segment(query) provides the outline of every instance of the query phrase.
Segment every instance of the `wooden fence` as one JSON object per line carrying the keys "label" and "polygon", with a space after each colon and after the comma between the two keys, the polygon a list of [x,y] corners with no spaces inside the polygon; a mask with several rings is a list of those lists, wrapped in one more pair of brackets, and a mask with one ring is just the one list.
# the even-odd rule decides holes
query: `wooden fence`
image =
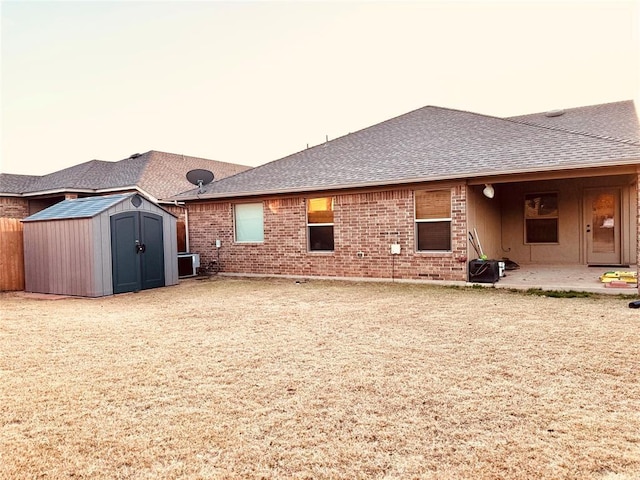
{"label": "wooden fence", "polygon": [[0,218],[0,291],[9,291],[24,290],[24,258],[23,235],[23,226],[19,219],[7,218]]}

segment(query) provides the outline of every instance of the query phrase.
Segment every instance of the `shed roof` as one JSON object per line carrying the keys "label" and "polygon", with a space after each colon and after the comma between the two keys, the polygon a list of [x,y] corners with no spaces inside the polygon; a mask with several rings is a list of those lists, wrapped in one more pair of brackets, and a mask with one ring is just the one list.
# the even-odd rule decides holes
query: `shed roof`
{"label": "shed roof", "polygon": [[335,189],[476,177],[484,176],[640,163],[640,144],[632,141],[615,139],[589,132],[583,133],[518,120],[506,119],[439,107],[427,106],[400,116],[205,186],[204,193],[200,194],[195,189],[175,197],[179,199],[201,199]]}
{"label": "shed roof", "polygon": [[89,218],[96,216],[123,201],[137,195],[133,193],[103,196],[99,196],[65,200],[32,215],[22,220],[23,222],[27,222]]}

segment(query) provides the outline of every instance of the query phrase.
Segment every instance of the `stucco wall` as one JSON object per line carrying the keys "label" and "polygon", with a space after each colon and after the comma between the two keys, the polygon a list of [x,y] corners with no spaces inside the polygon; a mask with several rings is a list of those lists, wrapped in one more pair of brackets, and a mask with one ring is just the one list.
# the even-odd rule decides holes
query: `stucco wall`
{"label": "stucco wall", "polygon": [[[232,201],[216,201],[189,204],[189,230],[191,251],[200,254],[202,263],[217,259],[218,253],[222,272],[274,275],[289,275],[370,278],[385,278],[465,281],[466,274],[466,185],[450,185],[438,187],[450,189],[452,196],[452,251],[440,253],[416,252],[414,226],[414,189],[406,189],[330,194],[316,193],[311,197],[334,196],[334,234],[335,248],[333,252],[309,252],[307,248],[306,203],[307,196],[301,195],[251,200],[264,202],[264,242],[248,244],[234,242]],[[396,256],[390,253],[390,243],[400,243],[402,252]],[[215,239],[222,241],[220,251],[216,252]]]}
{"label": "stucco wall", "polygon": [[[487,241],[487,248],[494,250],[503,256],[522,264],[581,264],[586,263],[584,208],[584,195],[590,189],[605,187],[618,187],[621,193],[622,217],[622,263],[636,263],[636,240],[633,233],[637,231],[637,226],[635,207],[630,205],[635,197],[635,187],[631,186],[632,177],[627,176],[612,176],[525,182],[499,185],[496,186],[496,197],[499,201],[502,221],[500,227],[501,234],[494,245]],[[558,192],[559,242],[555,244],[526,244],[524,240],[524,213],[523,201],[526,193]]]}
{"label": "stucco wall", "polygon": [[[482,250],[487,257],[491,259],[499,259],[506,256],[501,247],[502,227],[501,223],[500,192],[496,189],[494,198],[490,199],[485,196],[482,192],[484,185],[468,186],[468,221],[469,231],[473,234],[476,241],[479,239]],[[478,252],[469,243],[468,258],[479,258]],[[473,229],[477,230],[477,239]]]}

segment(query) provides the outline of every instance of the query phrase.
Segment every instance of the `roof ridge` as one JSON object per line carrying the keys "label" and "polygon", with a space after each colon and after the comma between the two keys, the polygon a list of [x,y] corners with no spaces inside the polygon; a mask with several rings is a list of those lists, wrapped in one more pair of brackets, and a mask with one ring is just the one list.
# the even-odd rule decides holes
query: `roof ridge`
{"label": "roof ridge", "polygon": [[[92,170],[96,169],[98,165],[104,164],[108,164],[112,163],[107,161],[94,159],[83,163],[84,167],[79,173],[77,177],[72,180],[72,186],[76,188],[83,188],[83,182],[87,176]],[[91,189],[94,190],[94,188]]]}
{"label": "roof ridge", "polygon": [[[414,113],[421,110],[429,108],[435,108],[444,109],[446,108],[429,105],[428,105],[415,109],[378,122],[348,133],[336,137],[332,139],[294,152],[286,155],[283,157],[277,158],[259,165],[251,168],[251,170],[256,170],[267,165],[284,160],[288,158],[309,150],[313,150],[323,146],[330,142],[334,142],[341,139],[375,127],[380,125]],[[232,176],[234,176],[246,172],[240,172]],[[230,178],[229,176],[224,178]]]}
{"label": "roof ridge", "polygon": [[514,123],[551,130],[560,131],[566,133],[578,135],[619,143],[623,143],[629,145],[640,146],[640,142],[630,139],[617,138],[585,131],[581,131],[570,129],[559,126],[555,126],[537,123],[532,121],[518,120],[511,118],[503,118],[503,120]]}
{"label": "roof ridge", "polygon": [[153,150],[140,154],[136,153],[129,156],[129,157],[113,163],[115,165],[121,164],[123,162],[129,161],[130,164],[133,161],[139,161],[141,160],[145,162],[138,171],[135,179],[135,183],[137,184],[141,183],[144,177],[145,173],[150,166],[151,162],[153,158]]}
{"label": "roof ridge", "polygon": [[[620,104],[630,103],[635,105],[635,99],[626,99],[622,100],[600,103],[587,105],[583,105],[568,107],[559,107],[558,109],[566,112],[578,110],[590,109],[609,106]],[[535,115],[543,115],[549,112],[550,110],[544,110],[546,111],[540,111],[528,113],[524,113],[510,116],[504,118],[529,117]]]}
{"label": "roof ridge", "polygon": [[[246,171],[240,172],[211,183],[211,187],[219,182],[226,183],[226,181],[238,176],[243,175],[249,172],[260,171],[265,168],[267,168],[274,163],[283,161],[296,156],[302,153],[322,148],[328,143],[338,141],[345,138],[374,128],[386,123],[390,123],[396,120],[416,113],[417,112],[429,109],[434,109],[453,112],[470,114],[483,117],[501,120],[501,118],[477,113],[432,105],[426,105],[378,122],[373,124],[326,141],[289,154],[283,157],[272,160],[254,167]],[[182,195],[197,190],[194,188],[177,195]]]}
{"label": "roof ridge", "polygon": [[176,153],[163,151],[159,150],[153,150],[153,149],[140,155],[143,156],[149,154],[157,153],[165,155],[177,156],[181,156],[181,157],[190,159],[203,160],[211,162],[236,166],[248,167],[253,168],[249,165],[240,164],[235,162],[231,162],[222,160],[213,159],[180,153]]}
{"label": "roof ridge", "polygon": [[[509,117],[501,117],[475,112],[444,107],[434,107],[439,109],[471,114],[473,115],[496,119],[519,124],[559,131],[572,134],[581,135],[593,138],[605,140],[637,146],[640,146],[640,142],[631,139],[627,139],[596,134],[591,132],[570,129],[559,126],[554,126],[530,121],[515,119],[515,117],[526,116],[528,115],[521,115]],[[625,101],[611,102],[604,104],[599,104],[594,106],[624,103],[634,100],[623,100]],[[589,106],[585,107],[574,107],[574,109],[583,108],[588,108]]]}
{"label": "roof ridge", "polygon": [[0,175],[9,175],[19,177],[40,177],[41,175],[24,174],[20,174],[7,172],[0,172]]}
{"label": "roof ridge", "polygon": [[[433,105],[425,105],[425,106],[403,113],[352,132],[350,132],[335,138],[270,161],[257,166],[247,171],[238,173],[229,177],[224,178],[211,184],[211,188],[215,188],[225,184],[239,176],[247,174],[250,172],[259,173],[264,169],[269,168],[274,164],[284,162],[306,152],[312,153],[323,148],[329,143],[338,142],[352,135],[356,135],[384,124],[390,123],[426,110],[433,110],[452,113],[482,119],[497,121],[504,124],[518,125],[522,127],[530,127],[541,128],[551,131],[555,131],[570,135],[580,135],[580,136],[635,146],[640,146],[640,143],[633,141],[625,141],[621,139],[610,138],[600,135],[583,132],[572,131],[568,129],[549,127],[531,122],[514,120],[507,117],[500,117],[471,111]],[[196,190],[192,189],[177,195],[182,195]]]}

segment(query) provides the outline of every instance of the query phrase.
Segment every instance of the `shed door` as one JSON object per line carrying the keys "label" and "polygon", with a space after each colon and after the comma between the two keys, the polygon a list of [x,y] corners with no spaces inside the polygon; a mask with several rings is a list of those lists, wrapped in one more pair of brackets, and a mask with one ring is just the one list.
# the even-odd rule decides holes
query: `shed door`
{"label": "shed door", "polygon": [[146,212],[124,212],[111,217],[112,274],[114,293],[122,293],[163,286],[165,282],[164,275],[164,263],[162,217]]}
{"label": "shed door", "polygon": [[146,212],[139,212],[141,217],[140,228],[141,233],[140,236],[144,249],[138,256],[141,262],[141,288],[144,289],[160,287],[165,285],[164,266],[163,229],[162,217],[157,215]]}

